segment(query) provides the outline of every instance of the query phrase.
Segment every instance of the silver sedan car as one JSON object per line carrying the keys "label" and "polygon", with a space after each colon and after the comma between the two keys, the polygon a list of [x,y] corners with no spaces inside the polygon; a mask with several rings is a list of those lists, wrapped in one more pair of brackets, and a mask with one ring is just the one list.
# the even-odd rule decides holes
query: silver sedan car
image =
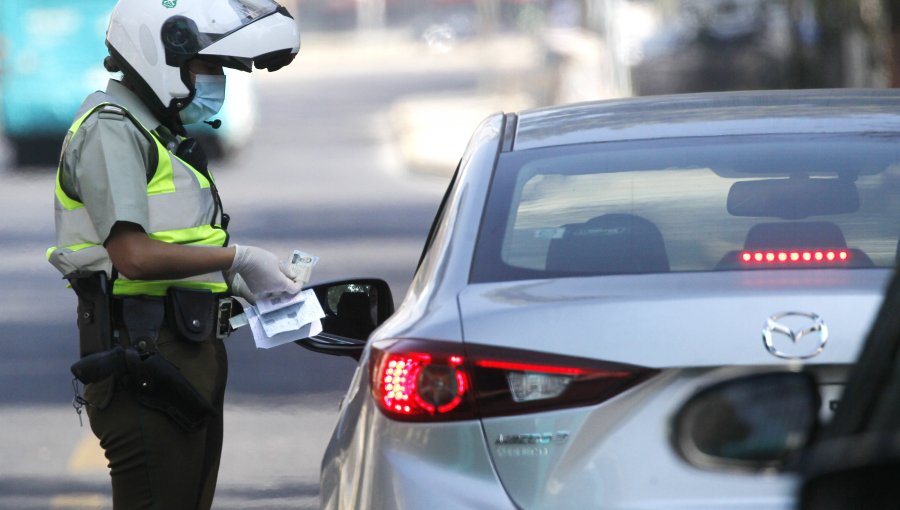
{"label": "silver sedan car", "polygon": [[297,342],[315,351],[360,359],[321,467],[321,505],[329,509],[584,509],[789,509],[796,480],[784,474],[765,477],[702,471],[683,462],[668,445],[668,418],[697,388],[751,367],[802,366],[816,374],[824,397],[821,413],[825,419],[838,404],[848,365],[856,358],[894,267],[900,230],[900,91],[823,90],[817,91],[750,92],[652,97],[580,104],[490,116],[475,131],[436,216],[409,292],[395,311],[388,286],[377,279],[349,279],[315,286],[327,313],[323,334]]}

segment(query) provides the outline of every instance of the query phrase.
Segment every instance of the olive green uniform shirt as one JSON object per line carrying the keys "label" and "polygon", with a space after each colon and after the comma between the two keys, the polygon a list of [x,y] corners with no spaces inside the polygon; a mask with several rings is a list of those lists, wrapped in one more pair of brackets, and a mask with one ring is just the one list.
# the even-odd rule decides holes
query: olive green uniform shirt
{"label": "olive green uniform shirt", "polygon": [[[115,223],[121,221],[131,222],[149,230],[149,213],[147,201],[147,173],[151,163],[151,151],[157,151],[141,131],[128,117],[112,108],[105,108],[88,117],[69,143],[61,159],[60,174],[62,189],[84,204],[99,239],[105,241]],[[105,92],[95,92],[85,101],[109,102],[123,107],[142,124],[151,131],[161,124],[138,97],[118,81],[110,80]]]}

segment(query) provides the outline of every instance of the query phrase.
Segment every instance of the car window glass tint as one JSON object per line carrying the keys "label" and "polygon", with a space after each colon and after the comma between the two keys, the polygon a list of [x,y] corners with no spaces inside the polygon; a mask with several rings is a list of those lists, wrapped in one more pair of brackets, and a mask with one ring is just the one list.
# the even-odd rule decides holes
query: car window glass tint
{"label": "car window glass tint", "polygon": [[708,138],[593,144],[513,152],[501,155],[486,212],[471,280],[488,281],[561,276],[768,269],[892,267],[896,261],[900,218],[900,139],[883,135],[783,135]]}

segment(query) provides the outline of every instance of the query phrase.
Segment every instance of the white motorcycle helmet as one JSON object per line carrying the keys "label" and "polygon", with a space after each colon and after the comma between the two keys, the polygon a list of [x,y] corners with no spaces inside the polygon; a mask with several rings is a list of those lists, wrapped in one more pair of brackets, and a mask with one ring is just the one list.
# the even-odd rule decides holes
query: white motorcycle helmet
{"label": "white motorcycle helmet", "polygon": [[290,63],[299,51],[300,37],[296,22],[284,7],[272,0],[119,0],[111,15],[106,38],[106,43],[114,63],[122,72],[135,91],[163,120],[175,117],[193,99],[194,91],[185,63],[194,58],[249,72],[253,67],[274,71]]}

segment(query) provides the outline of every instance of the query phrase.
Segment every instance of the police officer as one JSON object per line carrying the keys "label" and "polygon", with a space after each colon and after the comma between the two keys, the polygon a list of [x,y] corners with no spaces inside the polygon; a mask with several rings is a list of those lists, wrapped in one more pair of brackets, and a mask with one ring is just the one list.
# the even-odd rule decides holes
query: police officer
{"label": "police officer", "polygon": [[106,37],[108,70],[122,72],[122,80],[110,80],[106,90],[88,95],[65,139],[55,187],[56,245],[47,252],[49,260],[69,281],[78,295],[78,317],[82,362],[93,361],[76,371],[87,384],[83,396],[91,426],[109,461],[114,508],[192,509],[211,508],[222,444],[222,408],[227,368],[223,341],[235,294],[252,301],[259,296],[301,290],[275,255],[258,247],[229,245],[226,215],[201,148],[186,136],[183,125],[206,121],[223,106],[225,81],[223,66],[249,72],[253,66],[273,71],[290,63],[300,48],[297,26],[285,8],[271,0],[120,0],[112,12]]}

